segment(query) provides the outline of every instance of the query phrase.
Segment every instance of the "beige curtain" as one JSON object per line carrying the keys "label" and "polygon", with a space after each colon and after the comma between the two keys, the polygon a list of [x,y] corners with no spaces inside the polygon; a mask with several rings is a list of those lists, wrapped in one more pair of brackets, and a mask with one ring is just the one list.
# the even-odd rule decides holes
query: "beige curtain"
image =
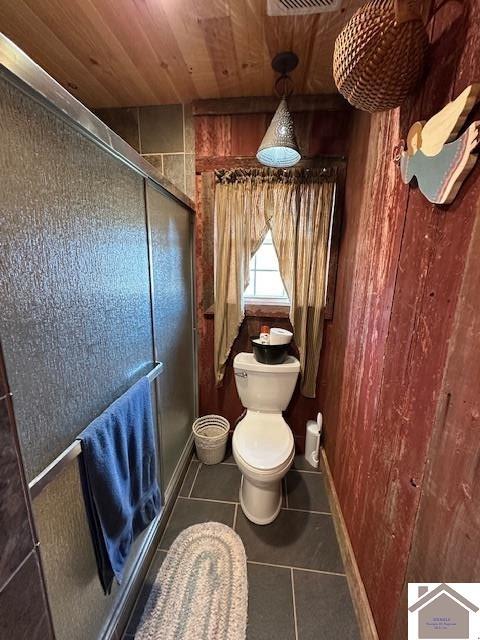
{"label": "beige curtain", "polygon": [[275,206],[270,222],[273,241],[279,260],[280,271],[290,300],[290,320],[294,330],[295,341],[299,350],[302,376],[301,391],[303,395],[311,398],[315,397],[317,375],[323,336],[330,222],[333,205],[335,186],[334,182],[325,180],[323,176],[307,175],[294,188],[296,198],[289,199],[292,206]]}
{"label": "beige curtain", "polygon": [[243,292],[248,284],[250,259],[262,242],[267,230],[271,228],[273,241],[279,260],[280,272],[291,303],[290,317],[300,355],[302,377],[301,390],[304,396],[315,397],[316,380],[322,341],[324,314],[329,231],[335,188],[335,172],[320,170],[261,170],[218,172],[215,199],[216,241],[215,332],[215,367],[217,383],[221,382],[229,352],[244,316]]}
{"label": "beige curtain", "polygon": [[267,193],[262,184],[247,172],[238,170],[231,172],[219,172],[217,176],[214,211],[215,219],[215,305],[214,328],[214,356],[215,374],[218,385],[223,379],[226,362],[244,315],[243,293],[249,283],[249,267],[250,259],[260,246],[268,230],[266,219],[266,201]]}

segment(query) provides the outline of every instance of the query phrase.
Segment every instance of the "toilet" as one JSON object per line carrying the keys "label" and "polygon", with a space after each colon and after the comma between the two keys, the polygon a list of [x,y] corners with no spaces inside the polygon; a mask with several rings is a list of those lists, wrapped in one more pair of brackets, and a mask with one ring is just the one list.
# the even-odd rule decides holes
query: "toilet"
{"label": "toilet", "polygon": [[234,370],[237,389],[242,404],[246,409],[246,413],[237,424],[233,434],[232,447],[234,458],[242,474],[240,490],[240,503],[245,516],[256,524],[263,525],[271,523],[277,516],[281,508],[282,500],[281,482],[292,464],[295,452],[293,435],[281,412],[287,408],[293,393],[300,369],[300,362],[295,358],[289,355],[283,364],[270,365],[257,362],[252,353],[240,353],[234,359]]}

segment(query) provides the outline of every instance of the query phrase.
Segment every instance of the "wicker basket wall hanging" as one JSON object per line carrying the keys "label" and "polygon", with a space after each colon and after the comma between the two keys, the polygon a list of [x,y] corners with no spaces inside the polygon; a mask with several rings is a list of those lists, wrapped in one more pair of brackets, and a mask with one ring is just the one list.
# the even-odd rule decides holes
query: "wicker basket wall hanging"
{"label": "wicker basket wall hanging", "polygon": [[388,110],[399,106],[414,88],[422,73],[428,38],[421,17],[415,7],[415,0],[370,0],[355,13],[336,39],[333,64],[334,79],[340,93],[354,106],[360,109],[371,112]]}

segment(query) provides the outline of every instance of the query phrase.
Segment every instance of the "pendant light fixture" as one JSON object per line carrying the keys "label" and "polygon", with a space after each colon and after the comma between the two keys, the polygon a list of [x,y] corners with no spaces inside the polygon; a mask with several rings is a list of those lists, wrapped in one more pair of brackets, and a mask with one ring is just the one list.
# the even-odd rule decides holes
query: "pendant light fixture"
{"label": "pendant light fixture", "polygon": [[272,167],[283,168],[290,167],[298,163],[301,158],[301,154],[296,139],[293,121],[287,105],[287,98],[291,95],[293,88],[288,91],[288,85],[293,82],[288,74],[298,66],[298,56],[292,52],[283,52],[276,55],[272,62],[272,68],[281,75],[275,83],[275,91],[281,98],[280,103],[261,143],[256,155],[257,159],[261,164]]}

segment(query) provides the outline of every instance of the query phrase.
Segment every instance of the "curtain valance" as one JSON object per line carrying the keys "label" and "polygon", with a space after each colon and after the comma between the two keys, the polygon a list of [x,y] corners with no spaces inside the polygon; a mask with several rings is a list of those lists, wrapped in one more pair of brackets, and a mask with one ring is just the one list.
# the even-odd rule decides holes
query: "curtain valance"
{"label": "curtain valance", "polygon": [[277,184],[306,184],[316,182],[335,182],[337,174],[336,167],[326,167],[324,168],[308,168],[286,169],[252,168],[238,168],[227,170],[215,170],[215,181],[220,184],[230,184],[250,182],[260,184],[264,183]]}

